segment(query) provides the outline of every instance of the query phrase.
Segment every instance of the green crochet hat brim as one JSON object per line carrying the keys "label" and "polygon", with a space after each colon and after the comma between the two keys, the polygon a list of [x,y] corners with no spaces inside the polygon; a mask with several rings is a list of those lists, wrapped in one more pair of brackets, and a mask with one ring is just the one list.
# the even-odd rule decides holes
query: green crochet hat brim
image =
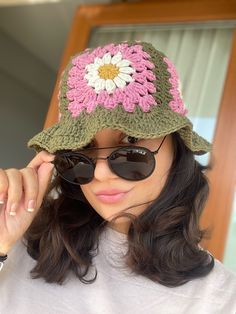
{"label": "green crochet hat brim", "polygon": [[88,114],[84,111],[76,118],[72,118],[70,112],[66,112],[63,116],[60,122],[44,130],[29,140],[28,147],[33,148],[37,151],[45,150],[51,153],[61,150],[79,149],[87,145],[93,138],[98,131],[105,128],[111,128],[120,130],[131,136],[139,138],[155,138],[170,134],[176,131],[178,132],[188,148],[196,155],[201,155],[211,151],[212,147],[210,143],[193,131],[193,126],[190,120],[186,117],[174,112],[171,109],[158,106],[154,107],[151,112],[145,113],[137,106],[135,113],[131,113],[124,111],[122,105],[118,105],[112,110],[108,110],[98,105],[93,113]]}

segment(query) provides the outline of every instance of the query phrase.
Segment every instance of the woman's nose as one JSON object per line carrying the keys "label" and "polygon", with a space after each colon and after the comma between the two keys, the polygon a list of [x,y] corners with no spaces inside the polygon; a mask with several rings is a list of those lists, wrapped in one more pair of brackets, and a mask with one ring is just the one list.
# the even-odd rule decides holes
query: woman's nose
{"label": "woman's nose", "polygon": [[113,179],[118,177],[117,176],[114,172],[113,173],[109,166],[108,161],[106,157],[109,156],[104,152],[103,152],[98,155],[95,161],[94,179],[95,178],[100,181],[105,181],[109,179]]}

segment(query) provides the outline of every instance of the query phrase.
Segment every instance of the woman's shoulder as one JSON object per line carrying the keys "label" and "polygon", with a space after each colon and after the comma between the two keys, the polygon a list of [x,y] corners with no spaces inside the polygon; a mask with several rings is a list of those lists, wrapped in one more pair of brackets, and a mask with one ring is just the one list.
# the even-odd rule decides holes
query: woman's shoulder
{"label": "woman's shoulder", "polygon": [[27,248],[25,243],[26,243],[24,238],[22,236],[14,245],[11,249],[8,254],[8,256],[9,260],[12,256],[17,257],[15,256],[19,256],[19,258],[22,258],[23,256],[27,256]]}
{"label": "woman's shoulder", "polygon": [[236,309],[236,274],[227,268],[222,262],[215,258],[214,259],[214,266],[210,272],[206,276],[202,277],[189,281],[183,289],[187,296],[197,298],[202,301],[211,304],[215,304],[219,303],[230,304]]}
{"label": "woman's shoulder", "polygon": [[10,274],[12,275],[20,269],[21,273],[23,272],[27,273],[29,271],[29,267],[33,267],[36,262],[35,260],[31,258],[29,254],[27,253],[27,249],[23,238],[20,238],[14,245],[11,249],[8,254],[8,257],[4,264],[2,271],[0,273],[1,281]]}
{"label": "woman's shoulder", "polygon": [[209,283],[213,284],[215,289],[221,290],[224,289],[224,291],[231,291],[235,293],[235,299],[236,297],[236,273],[235,273],[225,266],[222,262],[215,258],[214,259],[215,263],[214,267],[209,275]]}

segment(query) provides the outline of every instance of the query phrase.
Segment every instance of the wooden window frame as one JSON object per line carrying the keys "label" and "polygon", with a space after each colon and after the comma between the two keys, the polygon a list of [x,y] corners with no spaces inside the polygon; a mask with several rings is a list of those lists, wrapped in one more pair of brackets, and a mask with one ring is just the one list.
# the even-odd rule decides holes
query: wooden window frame
{"label": "wooden window frame", "polygon": [[[182,23],[236,20],[236,5],[235,1],[215,0],[194,0],[190,1],[182,0],[160,0],[158,1],[143,1],[132,3],[125,3],[90,5],[82,5],[77,8],[72,24],[71,29],[59,69],[56,83],[49,108],[44,127],[48,127],[57,122],[58,112],[58,102],[57,98],[60,74],[69,60],[70,56],[86,48],[93,28],[100,26],[111,25],[141,24],[168,23]],[[224,88],[218,115],[217,123],[214,135],[213,144],[214,168],[207,173],[210,185],[210,194],[201,219],[201,227],[213,227],[210,239],[202,241],[202,246],[210,251],[217,258],[222,261],[227,237],[229,223],[231,215],[234,190],[236,179],[236,169],[235,165],[236,157],[236,107],[235,103],[236,97],[236,31],[234,31],[233,40]]]}

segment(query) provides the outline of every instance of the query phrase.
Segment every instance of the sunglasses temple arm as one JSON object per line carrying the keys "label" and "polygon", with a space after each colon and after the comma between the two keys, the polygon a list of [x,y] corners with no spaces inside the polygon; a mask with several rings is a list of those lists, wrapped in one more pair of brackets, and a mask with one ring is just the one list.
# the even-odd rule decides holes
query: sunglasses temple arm
{"label": "sunglasses temple arm", "polygon": [[152,153],[158,153],[158,152],[160,149],[167,135],[163,138],[163,139],[160,145],[157,150]]}

